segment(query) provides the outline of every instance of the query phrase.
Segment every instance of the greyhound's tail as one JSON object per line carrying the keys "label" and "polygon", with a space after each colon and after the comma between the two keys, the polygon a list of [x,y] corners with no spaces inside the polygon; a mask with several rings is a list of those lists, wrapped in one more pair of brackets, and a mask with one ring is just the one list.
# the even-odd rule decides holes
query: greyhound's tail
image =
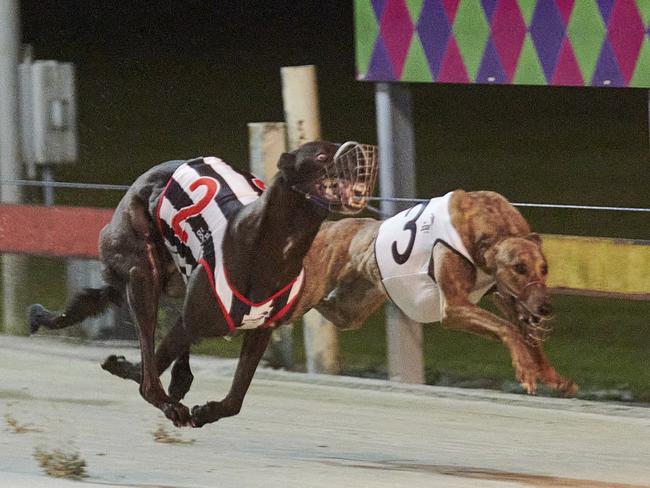
{"label": "greyhound's tail", "polygon": [[103,313],[111,304],[118,305],[122,302],[122,298],[118,291],[109,286],[99,288],[87,288],[75,295],[65,311],[61,313],[53,312],[38,304],[33,304],[28,307],[28,319],[30,326],[30,330],[32,334],[36,333],[40,327],[45,327],[49,329],[61,329],[76,324],[89,317],[97,316]]}

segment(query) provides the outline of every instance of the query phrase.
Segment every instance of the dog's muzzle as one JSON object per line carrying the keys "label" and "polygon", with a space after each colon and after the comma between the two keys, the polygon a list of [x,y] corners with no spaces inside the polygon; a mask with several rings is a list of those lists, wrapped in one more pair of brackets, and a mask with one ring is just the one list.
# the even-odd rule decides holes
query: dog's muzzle
{"label": "dog's muzzle", "polygon": [[[545,289],[545,285],[539,281],[531,281],[525,285],[518,294],[507,288],[503,290],[506,294],[510,296],[511,304],[526,341],[530,344],[535,346],[540,344],[548,338],[552,330],[548,321],[552,319],[552,310],[549,303],[544,301],[534,310],[530,307],[529,300],[531,293],[542,293],[546,296]],[[498,291],[503,294],[501,290]]]}
{"label": "dog's muzzle", "polygon": [[377,176],[378,158],[378,150],[377,146],[348,141],[341,145],[330,162],[324,168],[324,175],[307,197],[316,200],[332,212],[348,215],[357,214],[365,208],[368,198],[374,190]]}

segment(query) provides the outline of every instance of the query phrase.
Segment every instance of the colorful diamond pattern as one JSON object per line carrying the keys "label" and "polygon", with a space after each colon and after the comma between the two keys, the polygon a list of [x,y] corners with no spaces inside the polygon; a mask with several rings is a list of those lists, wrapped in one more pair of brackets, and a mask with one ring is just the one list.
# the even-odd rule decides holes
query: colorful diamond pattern
{"label": "colorful diamond pattern", "polygon": [[549,85],[643,87],[650,88],[650,0],[355,0],[356,66],[358,79],[372,81],[408,81],[456,83],[541,84]]}

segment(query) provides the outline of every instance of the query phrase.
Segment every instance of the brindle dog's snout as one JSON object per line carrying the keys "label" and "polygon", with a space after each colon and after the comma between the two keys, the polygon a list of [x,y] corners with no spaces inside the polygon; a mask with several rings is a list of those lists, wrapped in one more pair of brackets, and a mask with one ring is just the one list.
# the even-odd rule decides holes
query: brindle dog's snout
{"label": "brindle dog's snout", "polygon": [[527,310],[532,314],[541,317],[547,317],[551,315],[553,311],[553,309],[549,299],[547,287],[542,282],[537,282],[531,284],[525,288],[521,298],[524,303]]}

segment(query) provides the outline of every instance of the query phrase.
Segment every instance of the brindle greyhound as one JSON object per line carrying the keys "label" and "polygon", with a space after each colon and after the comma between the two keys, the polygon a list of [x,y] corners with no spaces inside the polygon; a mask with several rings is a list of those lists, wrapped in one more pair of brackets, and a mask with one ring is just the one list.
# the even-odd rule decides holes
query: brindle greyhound
{"label": "brindle greyhound", "polygon": [[[547,263],[541,249],[541,239],[530,228],[523,216],[501,195],[490,191],[467,192],[458,189],[450,195],[448,208],[451,224],[456,230],[471,260],[442,243],[433,244],[428,261],[428,274],[435,282],[444,296],[444,305],[440,322],[445,328],[470,332],[485,337],[500,340],[509,350],[518,380],[529,394],[535,394],[537,380],[566,395],[574,395],[579,388],[572,380],[562,377],[549,363],[541,346],[550,329],[543,324],[552,312],[546,285]],[[383,222],[365,218],[349,218],[333,222],[323,223],[303,263],[307,278],[305,287],[287,321],[292,321],[314,307],[341,330],[358,329],[375,310],[390,298],[383,284],[376,255],[378,231]],[[161,371],[178,358],[172,371],[172,384],[177,385],[177,393],[181,398],[188,390],[192,381],[187,350],[171,331],[158,352],[157,359]],[[477,286],[490,293],[503,318],[475,305],[481,294],[473,293]],[[412,229],[424,229],[428,223],[417,220]]]}
{"label": "brindle greyhound", "polygon": [[[195,191],[204,186],[205,192],[197,204],[178,188],[177,171],[187,162],[171,161],[154,167],[137,179],[120,202],[111,221],[101,232],[99,246],[106,288],[86,290],[75,297],[63,313],[52,312],[39,305],[31,305],[29,312],[32,333],[42,326],[52,329],[60,329],[77,323],[86,317],[102,313],[109,305],[126,299],[139,334],[142,365],[134,365],[112,355],[102,366],[113,373],[140,382],[140,394],[177,425],[201,426],[238,413],[258,363],[267,345],[275,319],[268,316],[282,317],[295,303],[286,285],[302,277],[302,262],[321,224],[330,211],[361,210],[374,184],[376,157],[373,146],[363,146],[362,156],[344,158],[341,145],[317,141],[281,156],[278,165],[279,172],[266,191],[254,193],[247,205],[242,205],[234,191],[221,203],[219,212],[230,213],[221,248],[224,266],[223,275],[233,295],[231,309],[223,304],[215,288],[219,275],[212,275],[209,266],[196,265],[187,270],[187,282],[182,315],[154,355],[154,336],[160,295],[173,287],[179,263],[188,264],[192,257],[179,251],[189,239],[182,222],[195,215],[194,208],[206,204],[218,189],[226,186],[225,176],[204,176],[187,191]],[[213,401],[189,410],[180,401],[192,382],[188,361],[190,343],[200,337],[228,335],[242,323],[246,329],[232,388],[222,401]],[[179,353],[182,357],[173,370],[174,379],[167,394],[160,383],[159,375]],[[242,173],[234,176],[249,194],[259,182],[248,175],[242,183]],[[213,237],[205,230],[198,235],[201,245]],[[188,163],[209,171],[203,158]],[[170,214],[170,227],[160,217],[167,207]],[[240,321],[234,325],[231,318],[238,313]],[[280,301],[281,313],[276,313],[276,301]],[[251,320],[254,310],[262,315]],[[182,196],[172,200],[174,191]],[[213,158],[212,165],[222,162]]]}
{"label": "brindle greyhound", "polygon": [[[572,380],[562,377],[549,363],[543,351],[542,344],[550,329],[543,324],[552,312],[546,285],[548,266],[541,249],[541,239],[530,228],[523,216],[501,195],[489,191],[466,192],[458,190],[451,194],[448,206],[450,220],[472,261],[441,242],[434,244],[428,260],[428,274],[437,285],[444,298],[440,322],[445,328],[465,331],[501,341],[508,348],[518,380],[529,394],[536,393],[536,379],[565,395],[574,395],[579,388]],[[340,329],[357,329],[389,297],[384,286],[376,255],[378,231],[382,223],[371,219],[345,219],[323,224],[304,262],[307,277],[318,276],[308,280],[309,286],[304,290],[292,315],[296,317],[313,306]],[[480,287],[481,276],[503,318],[477,306],[478,296],[472,293]],[[423,218],[410,227],[414,233],[423,231],[428,223]],[[405,227],[404,236],[410,237],[409,229]],[[397,248],[405,249],[402,241]]]}

